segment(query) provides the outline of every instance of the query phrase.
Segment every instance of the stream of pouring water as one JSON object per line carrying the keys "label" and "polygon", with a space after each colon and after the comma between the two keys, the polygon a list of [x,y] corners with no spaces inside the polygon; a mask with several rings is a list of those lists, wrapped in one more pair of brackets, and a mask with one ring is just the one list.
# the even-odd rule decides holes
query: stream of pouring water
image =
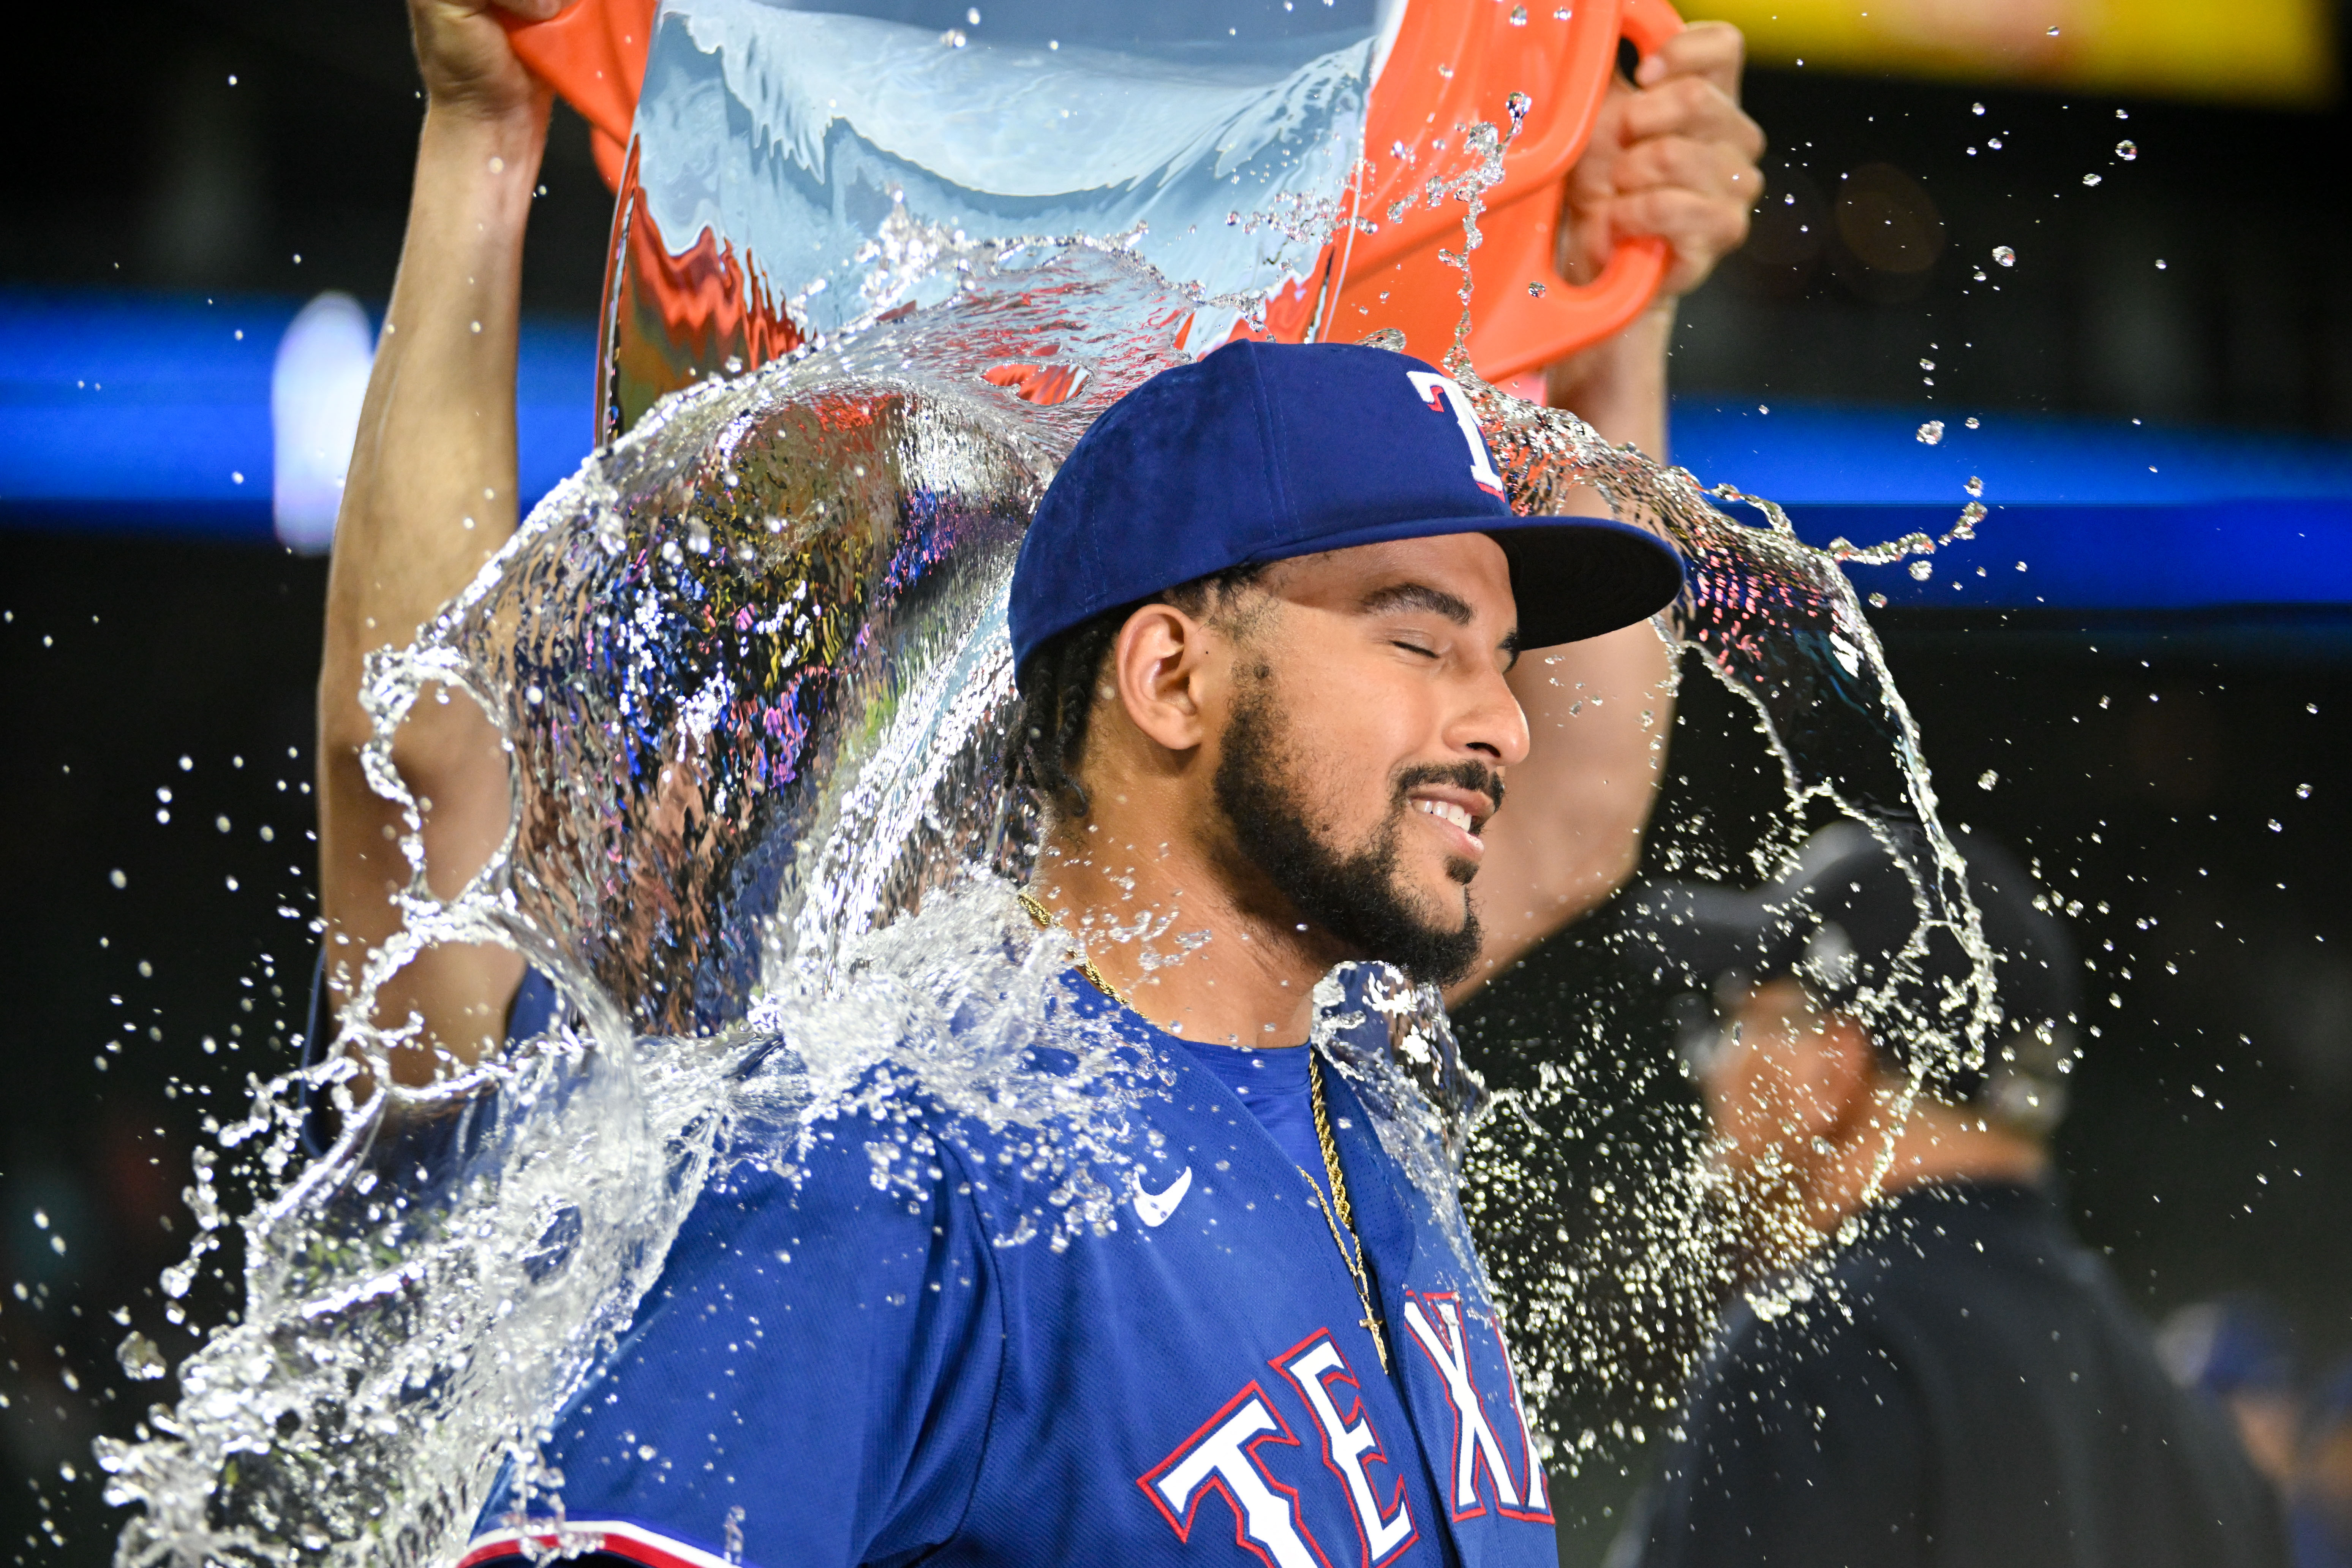
{"label": "stream of pouring water", "polygon": [[[536,1460],[538,1428],[624,1327],[720,1151],[787,1167],[856,1083],[919,1087],[965,1125],[1018,1129],[1045,1191],[1019,1241],[1064,1247],[1116,1221],[1128,1108],[1159,1087],[1113,1039],[1043,1019],[1065,940],[1032,933],[1003,889],[1026,865],[1030,822],[1003,789],[997,760],[1012,681],[1003,609],[1013,555],[1034,500],[1087,423],[1143,378],[1186,357],[1181,336],[1201,315],[1263,306],[1176,286],[1117,239],[970,243],[894,202],[877,234],[858,322],[785,361],[672,396],[558,489],[415,646],[374,663],[364,699],[378,725],[370,777],[408,813],[408,933],[371,961],[341,1024],[343,1052],[267,1086],[218,1142],[270,1194],[247,1216],[244,1308],[177,1369],[181,1396],[132,1443],[101,1445],[111,1501],[138,1508],[120,1540],[121,1563],[435,1563],[453,1556],[499,1464],[513,1457],[538,1512],[560,1511],[562,1481]],[[1927,1043],[1912,1060],[1981,1052],[1991,1021],[1984,951],[1910,721],[1846,579],[1764,501],[1765,527],[1734,522],[1692,476],[1607,444],[1573,416],[1513,400],[1461,367],[1520,510],[1562,510],[1580,491],[1675,539],[1693,566],[1675,628],[1712,673],[1752,704],[1786,773],[1791,818],[1822,800],[1870,825],[1914,874],[1924,933],[1947,928],[1979,959],[1977,984],[1922,1003],[1897,985],[1862,1005]],[[1694,1143],[1642,1216],[1644,1254],[1603,1281],[1572,1256],[1490,1258],[1539,1413],[1636,1381],[1664,1409],[1675,1369],[1635,1373],[1607,1340],[1628,1304],[1681,1312],[1719,1289],[1703,1147]],[[553,979],[565,1004],[550,1032],[430,1087],[352,1102],[353,1055],[380,1057],[405,1036],[368,1022],[374,987],[424,944],[504,943]],[[488,868],[446,905],[424,887],[420,813],[389,761],[389,736],[416,701],[476,700],[512,748],[513,825]],[[1572,1195],[1524,1181],[1525,1129],[1575,1109],[1580,1069],[1568,1060],[1472,1139],[1465,1194],[1475,1223],[1535,1236]],[[1450,1192],[1466,1125],[1429,1110],[1407,1169]],[[226,1224],[209,1158],[198,1167],[198,1251],[163,1282],[176,1300]],[[1011,362],[1066,366],[1076,396],[1033,404],[985,373]],[[1466,199],[1468,249],[1500,143],[1486,127],[1472,168],[1436,199]],[[1144,943],[1155,962],[1180,962],[1190,938],[1161,921],[1089,934]],[[1040,1040],[1074,1053],[1077,1073],[1048,1080],[1019,1065]],[[317,1097],[340,1112],[340,1134],[314,1156],[301,1140]],[[920,1145],[876,1148],[877,1185],[926,1162]],[[1370,1005],[1428,1012],[1373,980]],[[151,1349],[131,1344],[125,1366],[160,1375]],[[1555,1430],[1572,1459],[1598,1437]]]}

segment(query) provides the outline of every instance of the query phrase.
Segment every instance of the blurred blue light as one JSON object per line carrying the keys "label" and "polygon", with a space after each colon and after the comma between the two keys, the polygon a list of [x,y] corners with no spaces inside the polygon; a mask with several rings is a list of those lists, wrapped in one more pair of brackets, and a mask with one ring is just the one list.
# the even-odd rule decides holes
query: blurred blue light
{"label": "blurred blue light", "polygon": [[[1980,476],[1989,511],[1974,539],[1936,552],[1924,582],[1905,565],[1852,568],[1857,585],[1896,605],[1979,608],[2181,609],[2237,605],[2352,605],[2352,442],[1979,411],[1979,429],[1966,428],[1967,412],[1858,406],[1707,397],[1678,399],[1673,413],[1674,458],[1710,484],[1728,482],[1781,503],[1808,541],[1873,542],[1918,531],[1947,534],[1969,499],[1964,482]],[[0,522],[51,529],[167,531],[261,543],[271,539],[270,368],[298,300],[0,289]],[[530,321],[523,328],[517,390],[522,499],[526,508],[573,469],[590,447],[596,340],[591,323]],[[1916,431],[1930,417],[1944,421],[1940,441],[1922,443]]]}
{"label": "blurred blue light", "polygon": [[[1938,539],[1949,533],[1969,499],[1965,482],[1980,477],[1988,512],[1970,541],[1956,541],[1927,558],[1931,575],[1915,580],[1909,564],[1848,567],[1859,589],[1895,605],[1960,608],[2189,609],[2231,605],[2352,604],[2352,442],[1986,411],[1971,431],[1965,412],[1796,403],[1685,399],[1673,408],[1674,458],[1710,485],[1726,482],[1780,503],[1805,540],[1822,546],[1840,537],[1868,544],[1922,531]],[[1944,422],[1939,441],[1921,442],[1917,431],[1931,417]]]}
{"label": "blurred blue light", "polygon": [[[124,292],[0,289],[0,522],[48,529],[170,532],[257,543],[271,542],[273,456],[269,382],[279,342],[303,301],[264,296],[195,297]],[[526,321],[521,334],[518,397],[520,495],[526,508],[576,468],[591,445],[596,335],[588,322]]]}

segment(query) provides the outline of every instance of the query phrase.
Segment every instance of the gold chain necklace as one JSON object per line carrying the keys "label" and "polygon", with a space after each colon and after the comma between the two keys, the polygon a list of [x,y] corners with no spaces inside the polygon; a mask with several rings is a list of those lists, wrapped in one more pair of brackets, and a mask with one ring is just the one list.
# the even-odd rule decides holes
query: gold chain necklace
{"label": "gold chain necklace", "polygon": [[[1076,966],[1083,976],[1106,996],[1124,1008],[1129,1005],[1126,998],[1104,975],[1086,951],[1083,943],[1074,942],[1077,957]],[[1039,930],[1051,930],[1060,926],[1059,918],[1026,889],[1019,889],[1015,894],[1022,907]]]}
{"label": "gold chain necklace", "polygon": [[[1384,1327],[1375,1310],[1336,1142],[1329,1126],[1319,1062],[1311,1045],[1300,1047],[1307,1051],[1313,1119],[1331,1195],[1327,1202],[1324,1191],[1302,1167],[1298,1173],[1306,1180],[1350,1276],[1365,1314],[1359,1321],[1373,1340],[1384,1373],[1389,1368]],[[1133,1010],[1124,995],[1105,977],[1081,944],[1076,944],[1077,968],[1086,979],[1112,1002]],[[1058,917],[1024,889],[1015,892],[1022,908],[1040,931],[1059,928]]]}
{"label": "gold chain necklace", "polygon": [[1308,1184],[1351,1277],[1365,1313],[1360,1321],[1374,1342],[1383,1373],[1389,1370],[1384,1328],[1375,1310],[1363,1259],[1362,1243],[1353,1223],[1351,1207],[1337,1147],[1328,1121],[1319,1061],[1311,1044],[1302,1047],[1308,1052],[1310,1091],[1314,1122],[1331,1192],[1330,1201],[1327,1203],[1324,1193],[1307,1177]]}

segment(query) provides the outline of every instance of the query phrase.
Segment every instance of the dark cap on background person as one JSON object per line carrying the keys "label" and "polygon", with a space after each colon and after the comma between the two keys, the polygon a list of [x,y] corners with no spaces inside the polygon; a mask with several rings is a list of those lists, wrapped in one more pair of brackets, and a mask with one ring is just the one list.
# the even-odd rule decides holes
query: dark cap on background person
{"label": "dark cap on background person", "polygon": [[[1922,922],[1913,885],[1885,847],[1860,825],[1842,820],[1813,833],[1782,878],[1754,891],[1679,880],[1654,883],[1635,895],[1626,923],[1629,952],[1648,960],[1659,979],[1717,994],[1784,976],[1798,980],[1822,1008],[1835,1010],[1897,978],[1897,961]],[[2032,879],[2008,853],[1982,836],[1959,831],[1951,836],[1966,864],[1969,889],[1994,958],[1994,983],[2003,1024],[1982,1068],[1927,1063],[1927,1087],[1941,1099],[1979,1104],[2024,1131],[2045,1131],[2063,1115],[2063,1079],[2075,1057],[2073,1029],[2081,1002],[2077,955],[2065,926],[2039,905]],[[1967,980],[1973,967],[1957,938],[1935,930],[1915,965],[1908,994],[1923,1000]],[[1906,1041],[1892,1030],[1873,1036],[1880,1051],[1897,1066],[1907,1065]]]}

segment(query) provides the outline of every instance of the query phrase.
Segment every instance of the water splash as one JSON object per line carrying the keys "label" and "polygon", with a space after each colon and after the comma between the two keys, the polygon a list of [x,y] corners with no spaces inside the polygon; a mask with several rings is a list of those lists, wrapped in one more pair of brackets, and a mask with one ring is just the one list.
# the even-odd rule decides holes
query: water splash
{"label": "water splash", "polygon": [[[425,1563],[458,1543],[496,1467],[513,1458],[537,1512],[560,1506],[561,1480],[537,1462],[538,1426],[613,1343],[717,1161],[750,1150],[789,1167],[796,1138],[845,1108],[919,1090],[978,1128],[1024,1127],[1052,1200],[1033,1217],[1039,1245],[1076,1246],[1116,1205],[1127,1108],[1152,1085],[1116,1040],[1060,1027],[1078,1070],[1050,1081],[1009,1068],[1044,1032],[1066,939],[1029,932],[988,872],[1020,873],[1033,826],[1003,792],[996,763],[1011,684],[1004,590],[1027,510],[1087,422],[1149,374],[1182,360],[1195,321],[1249,320],[1265,297],[1212,297],[1172,282],[1117,238],[975,242],[892,201],[865,259],[856,320],[753,374],[676,395],[560,488],[416,644],[370,667],[371,782],[406,814],[407,929],[357,975],[338,1057],[266,1088],[219,1142],[274,1191],[247,1216],[245,1309],[179,1369],[183,1396],[144,1442],[102,1447],[113,1500],[140,1507],[119,1548],[121,1563]],[[1700,482],[1479,381],[1454,356],[1520,510],[1609,510],[1674,539],[1693,567],[1674,634],[1757,714],[1783,772],[1790,822],[1822,804],[1866,823],[1911,875],[1922,919],[1912,957],[1939,931],[1984,953],[1911,721],[1834,555],[1803,545],[1771,502]],[[1558,1061],[1487,1118],[1420,998],[1388,996],[1397,1052],[1426,1073],[1363,1065],[1359,1089],[1394,1101],[1404,1168],[1491,1236],[1559,1236],[1559,1252],[1487,1251],[1532,1399],[1571,1460],[1606,1439],[1557,1424],[1581,1401],[1641,1393],[1663,1408],[1682,1371],[1676,1352],[1641,1354],[1643,1316],[1690,1312],[1722,1289],[1723,1194],[1694,1128],[1672,1135],[1651,1176],[1583,1194],[1546,1179],[1547,1142],[1577,1113],[1580,1065]],[[425,945],[507,945],[554,979],[566,1006],[549,1034],[430,1086],[355,1099],[362,1071],[415,1037],[372,1022],[367,998]],[[389,737],[417,701],[476,700],[511,748],[514,816],[506,840],[467,889],[444,903],[423,882],[423,815],[390,762]],[[1899,973],[1859,1007],[1916,1038],[1912,1062],[1980,1058],[1990,1014],[1985,982],[1927,996]],[[1465,202],[1464,306],[1482,189],[1498,174],[1507,136],[1472,127],[1465,172],[1433,186]],[[1577,1250],[1560,1211],[1586,1201],[1640,1216],[1624,1257]],[[334,1104],[342,1131],[322,1156],[303,1158],[304,1095]],[[1031,398],[1004,365],[1061,367],[1067,397]],[[197,1207],[207,1239],[229,1223],[204,1167]],[[911,1142],[878,1155],[877,1181],[928,1153]]]}
{"label": "water splash", "polygon": [[[1465,205],[1463,249],[1445,258],[1461,270],[1463,308],[1446,368],[1467,390],[1517,513],[1589,513],[1595,495],[1614,519],[1660,532],[1685,555],[1687,589],[1657,628],[1753,710],[1783,776],[1785,838],[1754,849],[1748,873],[1766,880],[1787,868],[1808,813],[1823,805],[1867,827],[1911,882],[1918,922],[1884,984],[1865,990],[1848,1008],[1877,1039],[1903,1041],[1907,1079],[1865,1185],[1874,1194],[1893,1163],[1895,1125],[1939,1074],[1980,1068],[1998,1026],[1992,963],[1959,855],[1944,830],[1918,731],[1840,562],[1888,563],[1970,537],[1987,510],[1973,499],[1940,541],[1922,533],[1874,546],[1807,546],[1778,505],[1608,442],[1575,415],[1524,402],[1478,378],[1468,355],[1478,218],[1526,110],[1515,94],[1509,131],[1483,123],[1465,129],[1465,164],[1443,188]],[[1472,1160],[1469,1202],[1480,1232],[1506,1245],[1486,1248],[1500,1300],[1515,1326],[1523,1389],[1545,1416],[1549,1456],[1574,1468],[1606,1440],[1580,1414],[1638,1405],[1665,1416],[1675,1408],[1697,1342],[1675,1329],[1710,1321],[1715,1303],[1744,1283],[1759,1315],[1776,1316],[1827,1286],[1826,1254],[1790,1210],[1756,1201],[1776,1176],[1767,1168],[1742,1192],[1726,1177],[1696,1118],[1651,1129],[1665,1148],[1624,1162],[1627,1180],[1591,1190],[1611,1218],[1600,1225],[1565,1223],[1580,1194],[1563,1180],[1563,1148],[1603,1122],[1573,1062],[1539,1062],[1536,1086],[1509,1095]],[[1957,943],[1971,971],[1964,981],[1932,980],[1927,954],[1937,942]],[[1752,507],[1764,526],[1737,522],[1714,502]],[[1596,1059],[1608,1048],[1597,1029],[1586,1044]],[[1931,445],[1943,432],[1935,421],[1918,435]]]}

